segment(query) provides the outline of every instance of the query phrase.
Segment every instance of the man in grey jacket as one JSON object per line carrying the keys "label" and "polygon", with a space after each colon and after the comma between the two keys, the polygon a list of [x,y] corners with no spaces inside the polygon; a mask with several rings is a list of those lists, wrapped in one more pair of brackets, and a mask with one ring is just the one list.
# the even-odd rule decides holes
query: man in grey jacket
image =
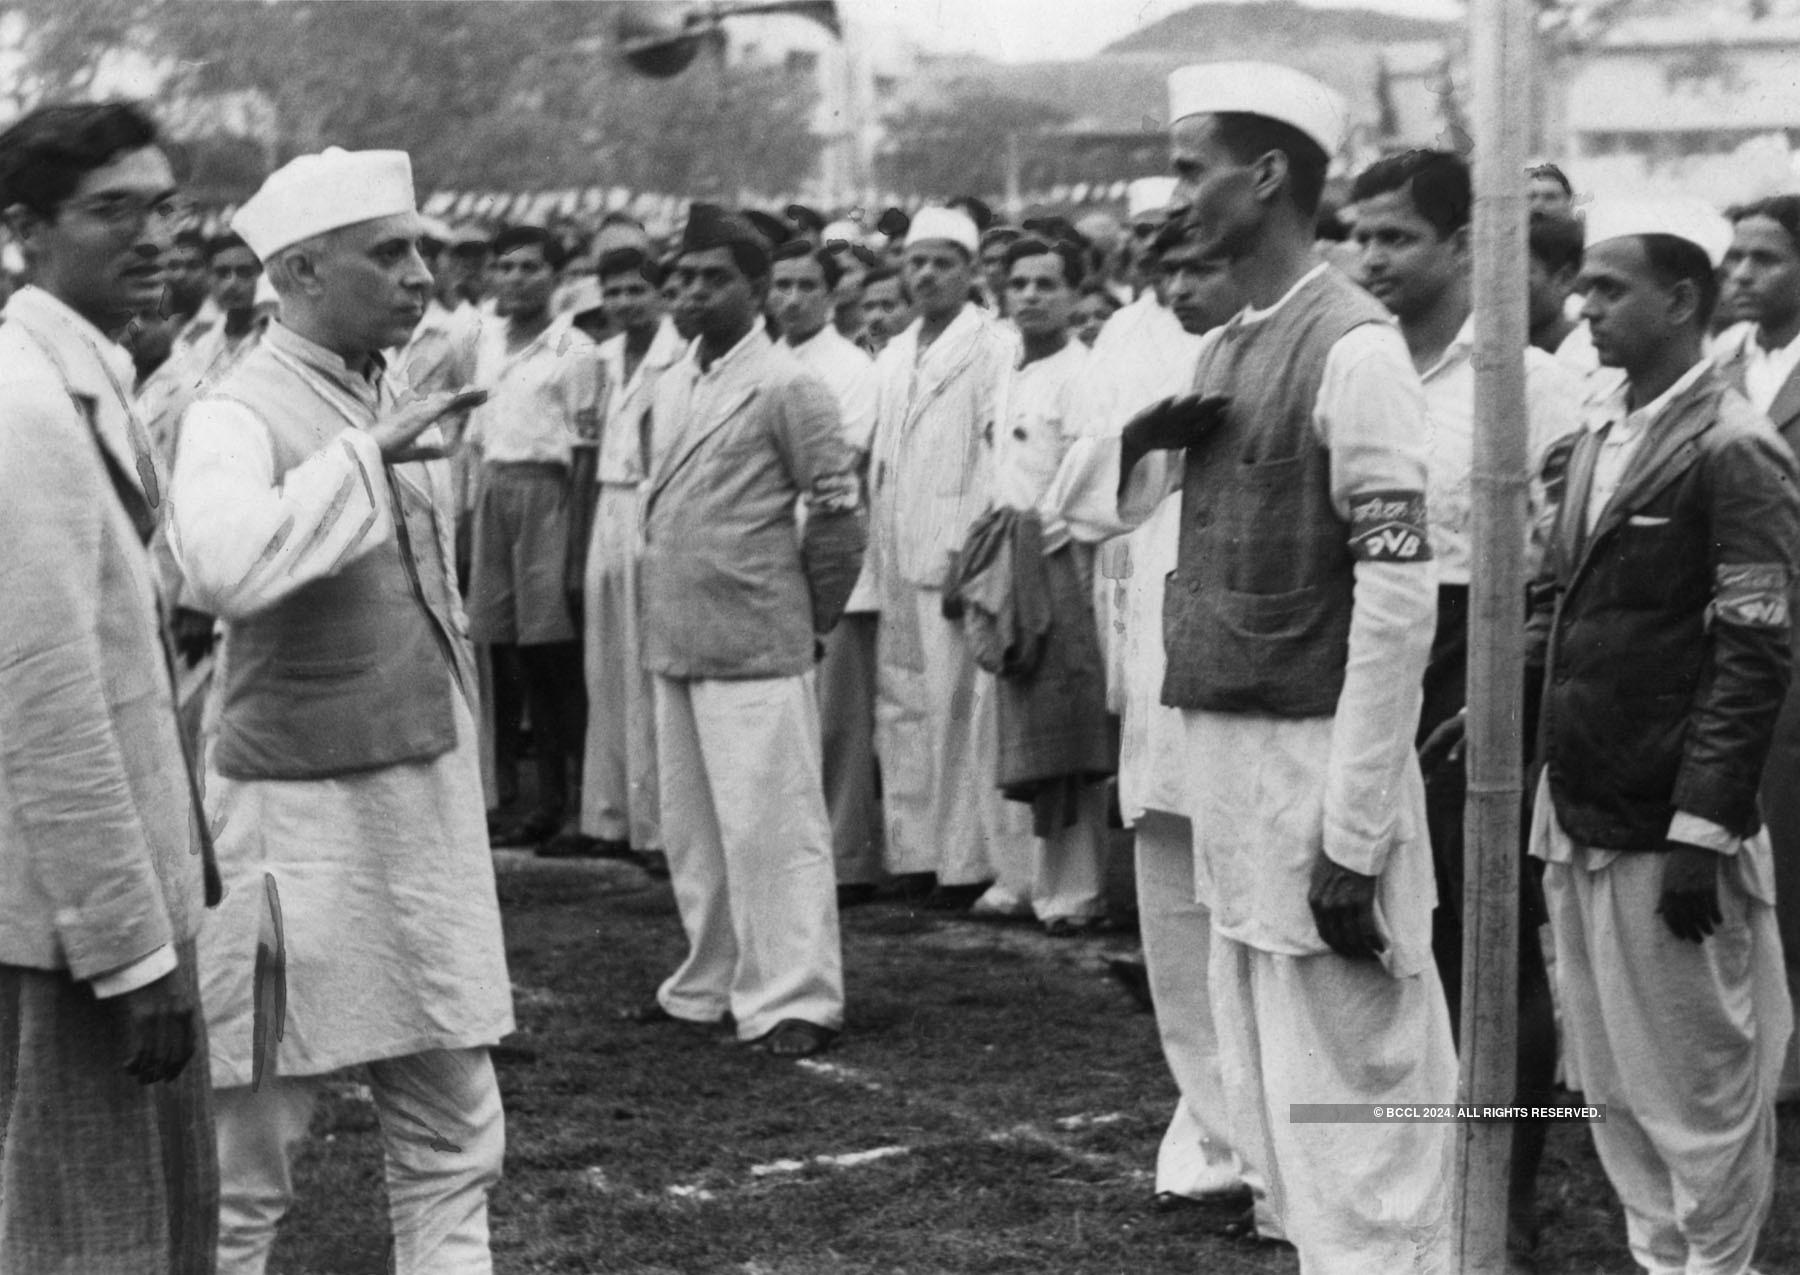
{"label": "man in grey jacket", "polygon": [[[693,207],[675,268],[677,327],[698,334],[686,356],[663,374],[655,389],[653,457],[643,496],[641,590],[642,659],[654,676],[664,835],[690,953],[638,1018],[713,1023],[731,1014],[739,1040],[760,1041],[778,1057],[803,1057],[828,1047],[842,1026],[843,990],[832,847],[823,793],[819,720],[813,681],[818,636],[836,624],[858,575],[865,537],[855,456],[829,389],[770,339],[758,318],[771,276],[770,247],[745,219],[702,203]],[[803,533],[796,528],[797,499],[807,508]]]}
{"label": "man in grey jacket", "polygon": [[156,308],[175,214],[173,177],[151,121],[132,106],[108,104],[40,108],[0,135],[0,201],[35,281],[10,299],[0,333],[0,530],[0,742],[0,1271],[79,1271],[86,1275],[212,1272],[217,1180],[207,1068],[188,1064],[207,1042],[196,1004],[194,946],[204,895],[218,898],[179,741],[155,569],[147,547],[161,493],[147,434],[130,407],[131,359],[112,339],[136,315]]}

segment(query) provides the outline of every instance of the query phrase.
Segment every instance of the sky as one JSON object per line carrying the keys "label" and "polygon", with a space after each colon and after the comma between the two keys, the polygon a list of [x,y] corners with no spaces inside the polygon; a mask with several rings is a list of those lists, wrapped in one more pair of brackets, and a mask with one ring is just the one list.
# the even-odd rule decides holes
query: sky
{"label": "sky", "polygon": [[[1192,5],[1196,0],[839,0],[885,23],[893,22],[924,46],[942,51],[965,50],[1006,62],[1083,58],[1136,29]],[[1344,0],[1349,4],[1409,15],[1442,18],[1458,18],[1462,10],[1450,0]]]}

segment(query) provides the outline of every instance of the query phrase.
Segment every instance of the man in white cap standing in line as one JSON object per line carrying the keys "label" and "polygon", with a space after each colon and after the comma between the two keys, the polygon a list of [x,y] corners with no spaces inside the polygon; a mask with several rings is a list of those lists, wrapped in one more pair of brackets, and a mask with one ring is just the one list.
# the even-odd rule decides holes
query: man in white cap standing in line
{"label": "man in white cap standing in line", "polygon": [[941,614],[941,589],[950,561],[988,501],[992,483],[992,435],[999,392],[1018,355],[1017,335],[970,299],[980,252],[976,223],[960,210],[927,206],[912,219],[906,237],[905,272],[919,317],[884,348],[877,362],[878,398],[871,471],[871,556],[881,618],[878,645],[876,744],[882,774],[887,868],[905,884],[936,878],[935,905],[953,909],[972,905],[994,876],[989,845],[1000,836],[1019,838],[1019,858],[1030,855],[1030,820],[1025,808],[1005,801],[997,786],[997,732],[991,675],[979,672],[957,626]]}
{"label": "man in white cap standing in line", "polygon": [[1238,63],[1181,68],[1171,76],[1171,159],[1204,256],[1223,258],[1248,304],[1200,354],[1192,396],[1160,402],[1133,418],[1120,438],[1120,514],[1135,521],[1177,488],[1183,496],[1176,565],[1163,599],[1167,662],[1161,701],[1184,712],[1196,880],[1209,881],[1214,904],[1209,981],[1233,1145],[1266,1175],[1271,1204],[1308,1273],[1351,1275],[1446,1272],[1450,1258],[1450,1125],[1312,1123],[1294,1119],[1293,1104],[1344,1104],[1361,1112],[1384,1103],[1451,1100],[1457,1069],[1429,940],[1434,888],[1420,774],[1413,744],[1437,598],[1424,517],[1426,407],[1405,343],[1379,304],[1313,256],[1313,224],[1327,167],[1343,136],[1344,106],[1326,86],[1284,66]]}
{"label": "man in white cap standing in line", "polygon": [[504,1115],[487,1049],[514,1027],[478,769],[472,660],[453,574],[450,480],[427,429],[482,395],[442,393],[401,406],[385,378],[380,351],[403,344],[423,313],[432,280],[421,259],[410,164],[404,152],[327,150],[278,169],[232,223],[264,263],[283,303],[262,344],[188,412],[172,489],[172,542],[192,589],[227,623],[219,677],[221,711],[207,766],[208,815],[216,832],[227,899],[201,936],[202,987],[218,1113],[221,1190],[220,1271],[260,1275],[292,1195],[291,1164],[328,1073],[364,1063],[383,1130],[395,1270],[416,1275],[490,1272],[486,1198],[501,1172]]}
{"label": "man in white cap standing in line", "polygon": [[1575,450],[1534,606],[1535,652],[1549,672],[1541,711],[1545,760],[1532,831],[1532,852],[1543,860],[1569,1069],[1588,1101],[1606,1104],[1606,1120],[1590,1125],[1601,1160],[1623,1203],[1632,1255],[1647,1272],[1747,1273],[1774,1189],[1775,1089],[1793,1023],[1776,920],[1772,848],[1757,807],[1758,788],[1791,668],[1790,607],[1800,543],[1800,472],[1774,427],[1706,359],[1703,345],[1732,231],[1710,207],[1669,203],[1594,205],[1580,282],[1586,318],[1601,364],[1623,370],[1625,387],[1593,406]]}

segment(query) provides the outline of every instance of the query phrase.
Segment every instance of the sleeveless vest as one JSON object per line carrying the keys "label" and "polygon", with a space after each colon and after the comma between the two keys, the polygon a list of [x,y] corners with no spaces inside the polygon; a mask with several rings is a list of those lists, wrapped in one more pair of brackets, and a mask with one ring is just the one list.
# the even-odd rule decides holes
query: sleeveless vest
{"label": "sleeveless vest", "polygon": [[[434,758],[455,747],[454,695],[474,685],[442,557],[434,502],[416,479],[402,480],[388,469],[386,494],[395,527],[395,536],[327,577],[304,585],[261,613],[229,622],[222,671],[221,716],[213,760],[221,774],[234,779],[321,779]],[[236,366],[208,396],[231,400],[255,414],[268,430],[278,484],[288,471],[328,447],[350,424],[318,388],[265,343]]]}
{"label": "sleeveless vest", "polygon": [[1312,424],[1327,356],[1337,340],[1362,323],[1387,321],[1385,309],[1336,271],[1328,269],[1259,322],[1232,321],[1203,355],[1196,370],[1195,393],[1230,398],[1226,422],[1199,447],[1188,451],[1176,569],[1167,580],[1163,629],[1168,658],[1161,703],[1170,707],[1297,718],[1333,715],[1344,682],[1352,611],[1353,569],[1349,526],[1331,506],[1329,453]]}

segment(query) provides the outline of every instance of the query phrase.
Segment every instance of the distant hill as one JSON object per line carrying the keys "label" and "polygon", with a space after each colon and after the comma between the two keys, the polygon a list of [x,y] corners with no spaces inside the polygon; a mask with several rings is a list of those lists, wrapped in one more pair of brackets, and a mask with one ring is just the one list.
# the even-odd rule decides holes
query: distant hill
{"label": "distant hill", "polygon": [[1441,39],[1458,25],[1364,9],[1313,7],[1290,0],[1263,0],[1253,3],[1227,2],[1198,4],[1153,23],[1107,46],[1100,55],[1173,53],[1207,55],[1219,50],[1232,55],[1255,48],[1327,47],[1334,44],[1381,45]]}

